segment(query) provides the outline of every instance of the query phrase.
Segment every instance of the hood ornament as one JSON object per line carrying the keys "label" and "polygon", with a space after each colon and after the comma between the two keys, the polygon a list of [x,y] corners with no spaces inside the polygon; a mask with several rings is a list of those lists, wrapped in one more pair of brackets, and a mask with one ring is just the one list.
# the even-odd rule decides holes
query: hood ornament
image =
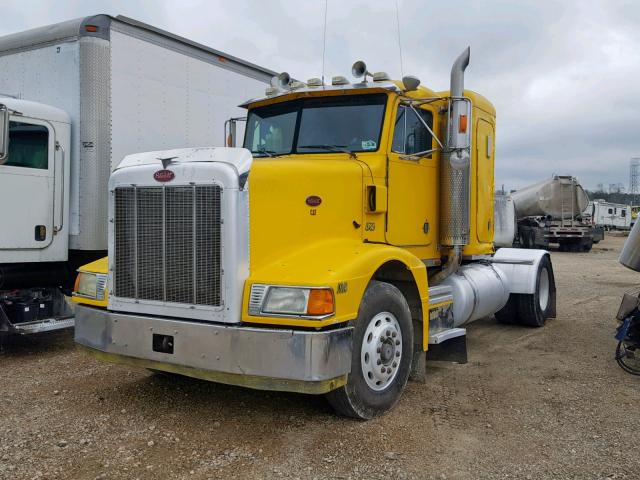
{"label": "hood ornament", "polygon": [[179,158],[176,156],[172,157],[162,158],[156,158],[161,161],[163,166],[163,169],[166,169],[172,161],[174,159]]}

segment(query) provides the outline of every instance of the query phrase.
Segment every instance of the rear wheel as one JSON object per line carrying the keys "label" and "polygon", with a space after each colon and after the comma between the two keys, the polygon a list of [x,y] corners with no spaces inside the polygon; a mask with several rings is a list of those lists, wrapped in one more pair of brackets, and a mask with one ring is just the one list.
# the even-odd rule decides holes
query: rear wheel
{"label": "rear wheel", "polygon": [[551,263],[549,258],[546,254],[540,262],[536,277],[536,288],[534,293],[530,294],[520,294],[512,293],[507,304],[500,311],[496,312],[495,316],[498,321],[502,323],[509,323],[535,327],[539,327],[543,326],[547,318],[555,315],[555,283]]}
{"label": "rear wheel", "polygon": [[518,324],[535,327],[542,327],[553,309],[552,302],[554,303],[555,287],[553,274],[549,257],[545,255],[540,262],[536,278],[536,288],[534,294],[521,294],[517,295],[518,316],[516,320]]}
{"label": "rear wheel", "polygon": [[413,329],[409,307],[402,293],[394,286],[385,282],[372,281],[365,292],[354,328],[351,370],[346,385],[327,394],[327,399],[335,410],[342,415],[364,420],[380,415],[392,408],[399,399],[408,379],[413,351]]}

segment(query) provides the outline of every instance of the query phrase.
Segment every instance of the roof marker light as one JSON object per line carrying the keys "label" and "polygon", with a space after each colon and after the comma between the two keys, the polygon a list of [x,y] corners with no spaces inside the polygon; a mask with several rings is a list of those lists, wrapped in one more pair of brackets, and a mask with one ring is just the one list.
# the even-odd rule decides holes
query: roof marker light
{"label": "roof marker light", "polygon": [[416,77],[411,75],[407,75],[402,78],[403,86],[404,84],[405,91],[413,91],[417,89],[420,84],[420,80]]}
{"label": "roof marker light", "polygon": [[382,81],[386,81],[390,80],[390,76],[385,72],[381,71],[379,72],[375,72],[373,75],[373,81],[376,82]]}
{"label": "roof marker light", "polygon": [[349,84],[348,80],[343,76],[335,76],[333,77],[332,78],[332,85],[345,85]]}

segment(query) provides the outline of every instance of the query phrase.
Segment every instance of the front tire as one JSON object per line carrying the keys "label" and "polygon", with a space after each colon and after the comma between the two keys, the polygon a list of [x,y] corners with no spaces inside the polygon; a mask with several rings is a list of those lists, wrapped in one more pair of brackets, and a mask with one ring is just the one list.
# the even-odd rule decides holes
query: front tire
{"label": "front tire", "polygon": [[380,415],[391,409],[399,399],[406,385],[409,376],[413,352],[413,327],[409,307],[406,300],[398,288],[386,282],[372,281],[365,292],[354,327],[351,371],[346,385],[327,394],[327,399],[337,413],[345,416],[366,420]]}

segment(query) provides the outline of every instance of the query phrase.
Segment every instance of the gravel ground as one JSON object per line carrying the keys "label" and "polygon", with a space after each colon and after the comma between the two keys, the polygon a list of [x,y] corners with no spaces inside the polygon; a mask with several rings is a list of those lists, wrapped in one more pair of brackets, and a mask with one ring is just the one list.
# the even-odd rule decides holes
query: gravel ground
{"label": "gravel ground", "polygon": [[558,316],[541,330],[499,325],[492,319],[478,321],[468,328],[469,363],[462,365],[435,362],[429,363],[426,384],[410,383],[397,407],[384,417],[364,423],[335,417],[322,397],[256,391],[187,379],[162,377],[143,370],[100,363],[75,348],[70,333],[11,340],[0,357],[0,479],[164,479],[289,478],[310,479],[411,478],[440,479],[553,479],[640,478],[637,446],[632,441],[640,427],[640,379],[624,373],[613,361],[615,316],[622,292],[640,282],[640,276],[615,261],[625,238],[609,236],[588,254],[552,252],[558,290]]}

